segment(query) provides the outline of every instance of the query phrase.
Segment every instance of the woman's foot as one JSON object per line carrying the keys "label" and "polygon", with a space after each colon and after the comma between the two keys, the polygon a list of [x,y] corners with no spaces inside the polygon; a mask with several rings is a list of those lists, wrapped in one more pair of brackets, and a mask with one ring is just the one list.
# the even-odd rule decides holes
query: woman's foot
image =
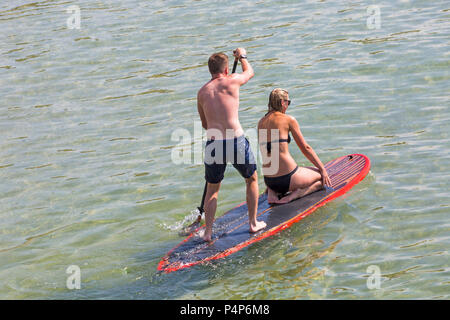
{"label": "woman's foot", "polygon": [[267,187],[268,192],[268,196],[267,200],[269,204],[276,204],[279,200],[278,196],[272,189],[268,188]]}
{"label": "woman's foot", "polygon": [[307,188],[294,190],[294,191],[284,197],[280,199],[278,203],[283,204],[290,202],[297,199],[305,196],[316,191],[323,189],[323,186],[321,181],[317,181],[309,187]]}

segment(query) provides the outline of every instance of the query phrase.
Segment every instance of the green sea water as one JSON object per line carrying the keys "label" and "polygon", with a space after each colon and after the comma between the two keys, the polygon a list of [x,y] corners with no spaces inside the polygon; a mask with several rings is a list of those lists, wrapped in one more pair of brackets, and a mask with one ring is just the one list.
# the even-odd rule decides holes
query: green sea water
{"label": "green sea water", "polygon": [[[5,0],[0,5],[0,299],[450,299],[449,149],[450,25],[450,4],[446,1],[310,1],[169,1]],[[203,142],[194,134],[199,121],[196,106],[196,91],[210,78],[206,61],[213,52],[223,51],[230,55],[236,47],[245,47],[256,76],[240,90],[240,122],[249,132],[266,111],[269,92],[276,87],[288,88],[292,102],[288,112],[298,120],[304,136],[324,163],[344,154],[363,153],[371,159],[371,171],[365,179],[344,196],[329,203],[289,229],[253,245],[225,259],[168,274],[156,272],[160,257],[182,240],[177,231],[196,216],[192,212],[199,204],[204,186],[204,167],[193,152],[190,163],[175,163],[173,157],[179,149],[193,150]],[[218,217],[245,199],[245,186],[240,176],[230,165],[219,193]],[[74,265],[80,269],[80,289],[69,289],[67,267]],[[173,137],[175,131],[191,133],[192,141],[183,145]],[[372,265],[380,270],[379,287],[369,286]],[[300,165],[311,165],[293,144],[290,150]],[[265,187],[260,175],[260,190]]]}

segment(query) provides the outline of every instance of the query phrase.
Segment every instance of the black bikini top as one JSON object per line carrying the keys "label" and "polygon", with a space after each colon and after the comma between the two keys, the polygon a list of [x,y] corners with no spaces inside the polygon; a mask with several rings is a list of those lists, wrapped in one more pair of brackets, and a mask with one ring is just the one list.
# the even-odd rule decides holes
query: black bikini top
{"label": "black bikini top", "polygon": [[283,139],[275,140],[270,142],[262,143],[260,144],[266,144],[267,152],[270,153],[271,153],[271,144],[274,143],[280,143],[285,142],[289,143],[291,142],[291,138],[289,134],[288,133],[288,137],[287,139]]}
{"label": "black bikini top", "polygon": [[[267,151],[270,155],[271,151],[271,144],[274,143],[280,143],[285,142],[289,143],[291,142],[291,138],[289,134],[288,132],[288,138],[286,139],[281,139],[269,142],[263,143],[260,144],[266,144]],[[271,111],[270,111],[265,114],[266,117],[269,113],[273,112]]]}

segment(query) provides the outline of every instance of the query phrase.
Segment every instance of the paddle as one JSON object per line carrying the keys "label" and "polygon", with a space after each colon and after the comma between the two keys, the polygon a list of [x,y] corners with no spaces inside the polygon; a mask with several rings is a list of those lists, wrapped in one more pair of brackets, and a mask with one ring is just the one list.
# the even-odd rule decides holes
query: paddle
{"label": "paddle", "polygon": [[[200,224],[202,217],[204,213],[204,206],[205,198],[207,190],[207,183],[205,180],[205,183],[201,203],[199,207],[197,207],[198,213],[199,213],[196,220],[190,225],[182,229],[179,233],[180,236],[186,236],[193,232]],[[232,73],[235,73],[237,67],[238,61],[237,57],[235,58],[233,66]]]}

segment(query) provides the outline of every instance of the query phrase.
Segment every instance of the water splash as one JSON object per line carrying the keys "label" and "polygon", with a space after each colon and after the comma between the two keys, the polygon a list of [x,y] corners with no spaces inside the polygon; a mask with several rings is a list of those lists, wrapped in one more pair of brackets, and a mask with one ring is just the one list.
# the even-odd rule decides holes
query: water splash
{"label": "water splash", "polygon": [[188,215],[184,217],[182,221],[178,221],[173,224],[170,225],[165,223],[160,224],[161,227],[166,230],[175,231],[180,231],[187,226],[193,223],[197,218],[200,214],[200,211],[197,209],[191,211]]}

